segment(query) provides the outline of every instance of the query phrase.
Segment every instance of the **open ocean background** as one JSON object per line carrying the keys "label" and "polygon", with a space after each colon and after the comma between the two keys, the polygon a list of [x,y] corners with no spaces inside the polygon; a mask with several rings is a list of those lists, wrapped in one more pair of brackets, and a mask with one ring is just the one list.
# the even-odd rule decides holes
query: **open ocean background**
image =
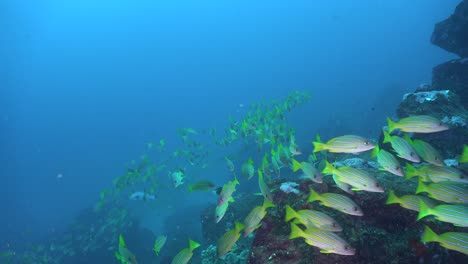
{"label": "open ocean background", "polygon": [[[387,116],[392,116],[404,93],[412,91],[421,84],[430,83],[432,67],[455,56],[431,44],[429,39],[435,23],[449,16],[459,0],[332,1],[328,0],[306,1],[226,1],[86,0],[74,1],[52,0],[39,1],[7,0],[0,3],[0,224],[0,248],[21,248],[30,242],[38,242],[66,228],[79,212],[94,205],[102,189],[110,186],[113,180],[124,172],[124,164],[140,156],[148,142],[165,138],[170,149],[182,146],[176,132],[178,128],[189,127],[199,130],[213,128],[221,130],[228,125],[228,115],[239,117],[251,103],[280,99],[295,90],[308,91],[312,96],[310,102],[294,110],[288,117],[289,124],[296,129],[297,140],[303,151],[310,152],[311,142],[317,132],[324,138],[353,133],[372,138],[378,136]],[[142,224],[155,232],[162,232],[164,217],[185,211],[187,218],[199,219],[198,212],[190,208],[213,203],[212,194],[190,196],[170,189],[168,180],[160,185],[161,193],[154,205],[134,204],[135,211],[141,213]],[[203,176],[221,186],[228,178],[223,153],[216,153]]]}

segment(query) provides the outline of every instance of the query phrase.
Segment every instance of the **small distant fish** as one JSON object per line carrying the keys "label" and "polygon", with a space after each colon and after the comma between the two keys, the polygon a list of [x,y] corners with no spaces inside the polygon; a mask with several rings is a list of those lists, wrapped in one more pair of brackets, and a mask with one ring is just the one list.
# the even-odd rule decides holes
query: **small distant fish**
{"label": "small distant fish", "polygon": [[449,232],[438,235],[427,226],[424,226],[424,232],[422,236],[422,242],[428,243],[429,242],[438,242],[441,246],[451,250],[454,250],[462,253],[468,256],[468,233],[456,232]]}
{"label": "small distant fish", "polygon": [[274,200],[273,199],[271,192],[267,184],[265,183],[262,171],[259,168],[258,170],[258,181],[259,187],[264,198],[270,201]]}
{"label": "small distant fish", "polygon": [[226,232],[218,241],[217,246],[217,250],[218,258],[222,257],[224,255],[230,251],[232,247],[237,241],[240,237],[241,236],[240,232],[244,229],[244,225],[236,221],[234,229],[232,229]]}
{"label": "small distant fish", "polygon": [[365,171],[346,166],[341,166],[343,167],[336,168],[328,162],[326,162],[325,167],[322,172],[324,174],[330,174],[335,176],[334,179],[352,186],[352,190],[356,191],[361,190],[372,192],[384,192],[384,190],[374,177]]}
{"label": "small distant fish", "polygon": [[419,208],[419,213],[417,219],[417,221],[427,216],[432,215],[439,221],[444,222],[451,223],[456,226],[463,227],[468,227],[468,206],[464,205],[439,205],[432,208],[422,201],[420,201]]}
{"label": "small distant fish", "polygon": [[129,197],[130,200],[138,201],[142,201],[155,200],[156,198],[156,196],[151,194],[146,193],[142,191],[139,191],[132,193]]}
{"label": "small distant fish", "polygon": [[210,181],[206,180],[203,180],[199,181],[188,187],[191,192],[194,191],[208,191],[213,189],[216,187],[215,184]]}
{"label": "small distant fish", "polygon": [[250,158],[249,160],[242,165],[241,170],[242,174],[246,176],[249,180],[254,176],[255,170],[253,163],[254,163],[252,159]]}
{"label": "small distant fish", "polygon": [[115,252],[115,255],[117,259],[121,261],[122,264],[137,264],[137,261],[135,255],[127,249],[124,239],[122,235],[120,235],[119,238],[119,243],[118,252]]}
{"label": "small distant fish", "polygon": [[437,150],[428,143],[422,140],[418,140],[418,139],[413,140],[407,136],[405,138],[414,148],[419,156],[425,161],[434,165],[439,166],[445,166],[444,162],[442,157]]}
{"label": "small distant fish", "polygon": [[409,179],[413,177],[418,176],[425,182],[430,182],[428,181],[436,182],[451,181],[453,182],[468,183],[468,178],[460,171],[452,167],[446,167],[436,166],[431,164],[423,166],[416,168],[409,164],[406,164],[406,179]]}
{"label": "small distant fish", "polygon": [[313,142],[314,148],[313,152],[316,152],[326,150],[333,153],[357,153],[362,152],[373,149],[376,146],[368,140],[362,137],[354,135],[346,135],[342,136],[336,137],[330,140],[326,143],[322,143],[318,137],[318,141]]}
{"label": "small distant fish", "polygon": [[376,145],[376,149],[375,147],[372,152],[372,156],[377,159],[377,161],[382,168],[381,169],[389,172],[395,175],[400,176],[404,176],[402,168],[400,164],[396,158],[389,152],[383,149],[380,149],[378,145]]}
{"label": "small distant fish", "polygon": [[459,203],[468,204],[468,188],[459,183],[447,181],[445,182],[433,183],[428,185],[424,184],[420,177],[417,188],[416,194],[424,192],[428,193],[428,196],[434,199],[448,203]]}
{"label": "small distant fish", "polygon": [[319,201],[323,205],[337,210],[347,214],[358,216],[363,216],[363,213],[360,207],[356,203],[346,196],[334,193],[327,193],[319,194],[312,189],[310,189],[310,194],[307,202]]}
{"label": "small distant fish", "polygon": [[317,183],[321,183],[323,182],[322,177],[322,173],[314,167],[311,163],[305,162],[300,162],[300,164],[297,160],[293,159],[292,158],[293,172],[299,171],[297,170],[301,169],[307,177],[308,178]]}
{"label": "small distant fish", "polygon": [[306,243],[312,246],[318,247],[321,253],[332,253],[342,255],[354,255],[355,251],[348,243],[335,233],[318,229],[313,227],[307,229],[303,231],[298,226],[291,222],[291,233],[289,238],[292,239],[300,237],[304,238]]}
{"label": "small distant fish", "polygon": [[165,236],[161,235],[156,238],[155,241],[153,248],[153,253],[154,251],[156,255],[159,256],[160,251],[165,244],[167,240],[167,236]]}
{"label": "small distant fish", "polygon": [[230,172],[234,173],[235,169],[235,166],[231,159],[230,159],[227,157],[225,157],[226,163],[230,171]]}
{"label": "small distant fish", "polygon": [[189,240],[189,247],[182,250],[174,257],[171,263],[172,264],[186,264],[189,262],[193,255],[193,251],[197,248],[200,247],[200,244],[195,241],[191,240]]}
{"label": "small distant fish", "polygon": [[415,195],[404,195],[400,197],[399,197],[391,190],[390,189],[389,194],[387,200],[386,199],[386,204],[394,204],[398,203],[401,207],[414,211],[419,212],[419,202],[422,201],[429,206],[435,206],[435,203],[428,198],[426,197]]}
{"label": "small distant fish", "polygon": [[262,206],[257,206],[251,210],[251,211],[247,216],[244,221],[244,237],[248,236],[251,233],[260,227],[262,219],[266,216],[267,212],[266,210],[271,207],[275,206],[272,202],[266,199],[265,198]]}
{"label": "small distant fish", "polygon": [[229,182],[223,185],[218,201],[218,204],[216,205],[220,206],[224,204],[232,195],[236,190],[236,185],[238,185],[240,184],[238,180],[236,179],[232,180],[234,181],[229,181]]}
{"label": "small distant fish", "polygon": [[342,231],[342,227],[332,218],[324,213],[318,211],[312,210],[302,210],[296,211],[288,205],[286,205],[286,212],[285,221],[288,222],[295,218],[299,221],[298,222],[306,226],[307,228],[311,227],[315,227],[325,231],[338,232]]}
{"label": "small distant fish", "polygon": [[388,129],[390,133],[396,129],[403,131],[401,132],[424,133],[430,133],[442,131],[450,129],[449,127],[436,118],[431,116],[425,115],[417,115],[408,117],[400,119],[397,123],[393,121],[387,117]]}

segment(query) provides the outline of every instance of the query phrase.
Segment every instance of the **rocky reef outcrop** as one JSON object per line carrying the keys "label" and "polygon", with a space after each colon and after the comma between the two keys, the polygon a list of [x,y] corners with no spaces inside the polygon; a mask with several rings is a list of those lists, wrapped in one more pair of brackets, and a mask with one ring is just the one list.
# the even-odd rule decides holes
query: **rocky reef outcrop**
{"label": "rocky reef outcrop", "polygon": [[468,0],[463,0],[456,8],[453,14],[448,18],[436,24],[432,35],[431,42],[436,45],[448,51],[456,54],[462,57],[468,57]]}

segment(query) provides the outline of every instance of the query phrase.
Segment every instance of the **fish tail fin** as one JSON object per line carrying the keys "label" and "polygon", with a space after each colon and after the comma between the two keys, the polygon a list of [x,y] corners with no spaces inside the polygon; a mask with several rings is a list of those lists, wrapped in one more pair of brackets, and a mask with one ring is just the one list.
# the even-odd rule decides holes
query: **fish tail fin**
{"label": "fish tail fin", "polygon": [[372,150],[371,155],[372,158],[376,158],[380,150],[379,144],[376,144],[375,148]]}
{"label": "fish tail fin", "polygon": [[114,253],[117,260],[121,261],[122,258],[121,257],[119,253],[120,252],[115,251]]}
{"label": "fish tail fin", "polygon": [[322,143],[322,141],[320,136],[317,132],[316,137],[316,142]]}
{"label": "fish tail fin", "polygon": [[417,188],[415,194],[418,194],[422,192],[427,192],[427,185],[424,184],[422,178],[420,178],[419,177],[418,182]]}
{"label": "fish tail fin", "polygon": [[405,134],[404,138],[410,145],[414,147],[413,143],[413,139],[412,141],[411,137],[408,136],[408,134]]}
{"label": "fish tail fin", "polygon": [[273,202],[268,199],[264,199],[264,202],[262,206],[265,210],[266,209],[272,207],[276,206],[275,205]]}
{"label": "fish tail fin", "polygon": [[238,233],[239,232],[243,229],[244,229],[245,226],[241,223],[236,221],[235,224],[235,229]]}
{"label": "fish tail fin", "polygon": [[332,164],[327,161],[325,161],[325,166],[323,170],[322,171],[323,174],[333,174],[333,173],[335,169],[335,168]]}
{"label": "fish tail fin", "polygon": [[427,242],[438,242],[439,240],[439,236],[432,230],[427,226],[425,224],[424,228],[424,232],[422,236],[421,241],[426,243]]}
{"label": "fish tail fin", "polygon": [[316,201],[321,199],[320,194],[319,194],[312,189],[310,189],[310,194],[308,199],[307,202],[311,202]]}
{"label": "fish tail fin", "polygon": [[416,168],[410,164],[408,163],[406,163],[405,170],[405,179],[410,179],[418,175],[418,172]]}
{"label": "fish tail fin", "polygon": [[304,237],[305,235],[304,231],[302,230],[296,225],[292,223],[291,224],[291,232],[289,238],[290,239],[292,239],[300,237]]}
{"label": "fish tail fin", "polygon": [[190,192],[193,192],[194,191],[193,186],[189,186],[188,188]]}
{"label": "fish tail fin", "polygon": [[286,211],[285,222],[289,222],[291,219],[296,218],[298,217],[297,213],[293,208],[288,205],[286,205]]}
{"label": "fish tail fin", "polygon": [[189,245],[190,251],[192,251],[201,246],[200,245],[198,242],[197,242],[193,240],[189,239]]}
{"label": "fish tail fin", "polygon": [[390,133],[394,130],[396,129],[396,123],[389,118],[387,116],[388,132],[389,133]]}
{"label": "fish tail fin", "polygon": [[326,150],[326,144],[324,143],[313,141],[315,142],[312,142],[314,146],[314,150],[313,151],[314,153],[317,152],[321,151]]}
{"label": "fish tail fin", "polygon": [[417,221],[427,216],[432,214],[431,209],[424,201],[420,200],[419,201],[419,213],[417,217]]}
{"label": "fish tail fin", "polygon": [[383,143],[390,143],[391,141],[391,137],[389,132],[383,131],[384,136]]}
{"label": "fish tail fin", "polygon": [[302,168],[301,163],[300,163],[296,160],[293,158],[292,157],[293,172],[296,172]]}
{"label": "fish tail fin", "polygon": [[386,204],[393,204],[398,203],[400,202],[399,197],[397,197],[393,190],[390,190],[389,193],[388,197],[386,201]]}
{"label": "fish tail fin", "polygon": [[119,238],[119,247],[126,247],[126,245],[123,237],[120,233]]}

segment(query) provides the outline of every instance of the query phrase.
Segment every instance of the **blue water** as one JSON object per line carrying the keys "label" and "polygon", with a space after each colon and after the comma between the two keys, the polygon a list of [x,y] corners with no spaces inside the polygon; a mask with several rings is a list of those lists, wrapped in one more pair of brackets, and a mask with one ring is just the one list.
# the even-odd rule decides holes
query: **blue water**
{"label": "blue water", "polygon": [[[7,0],[0,4],[0,101],[0,174],[2,180],[0,186],[0,249],[10,246],[21,248],[29,241],[38,241],[64,229],[81,210],[93,206],[103,188],[111,186],[112,180],[126,172],[124,164],[144,153],[146,142],[165,138],[171,149],[181,145],[175,130],[182,127],[222,129],[228,125],[228,115],[239,116],[249,104],[270,99],[281,99],[293,90],[308,91],[312,96],[310,102],[294,110],[288,117],[288,123],[296,129],[298,143],[307,151],[317,131],[325,138],[353,132],[368,137],[376,137],[387,115],[392,116],[403,94],[412,91],[422,83],[430,83],[432,67],[454,56],[432,45],[429,40],[435,23],[449,16],[459,0],[377,1],[157,1],[153,0],[73,1],[21,1]],[[142,215],[143,222],[153,230],[160,231],[164,215],[183,210],[192,204],[204,204],[213,199],[209,194],[187,197],[184,193],[165,190],[166,198],[175,209],[169,209],[161,203],[156,215]],[[217,153],[215,148],[205,177],[221,185],[228,179],[222,153]],[[160,188],[169,188],[166,182]]]}

